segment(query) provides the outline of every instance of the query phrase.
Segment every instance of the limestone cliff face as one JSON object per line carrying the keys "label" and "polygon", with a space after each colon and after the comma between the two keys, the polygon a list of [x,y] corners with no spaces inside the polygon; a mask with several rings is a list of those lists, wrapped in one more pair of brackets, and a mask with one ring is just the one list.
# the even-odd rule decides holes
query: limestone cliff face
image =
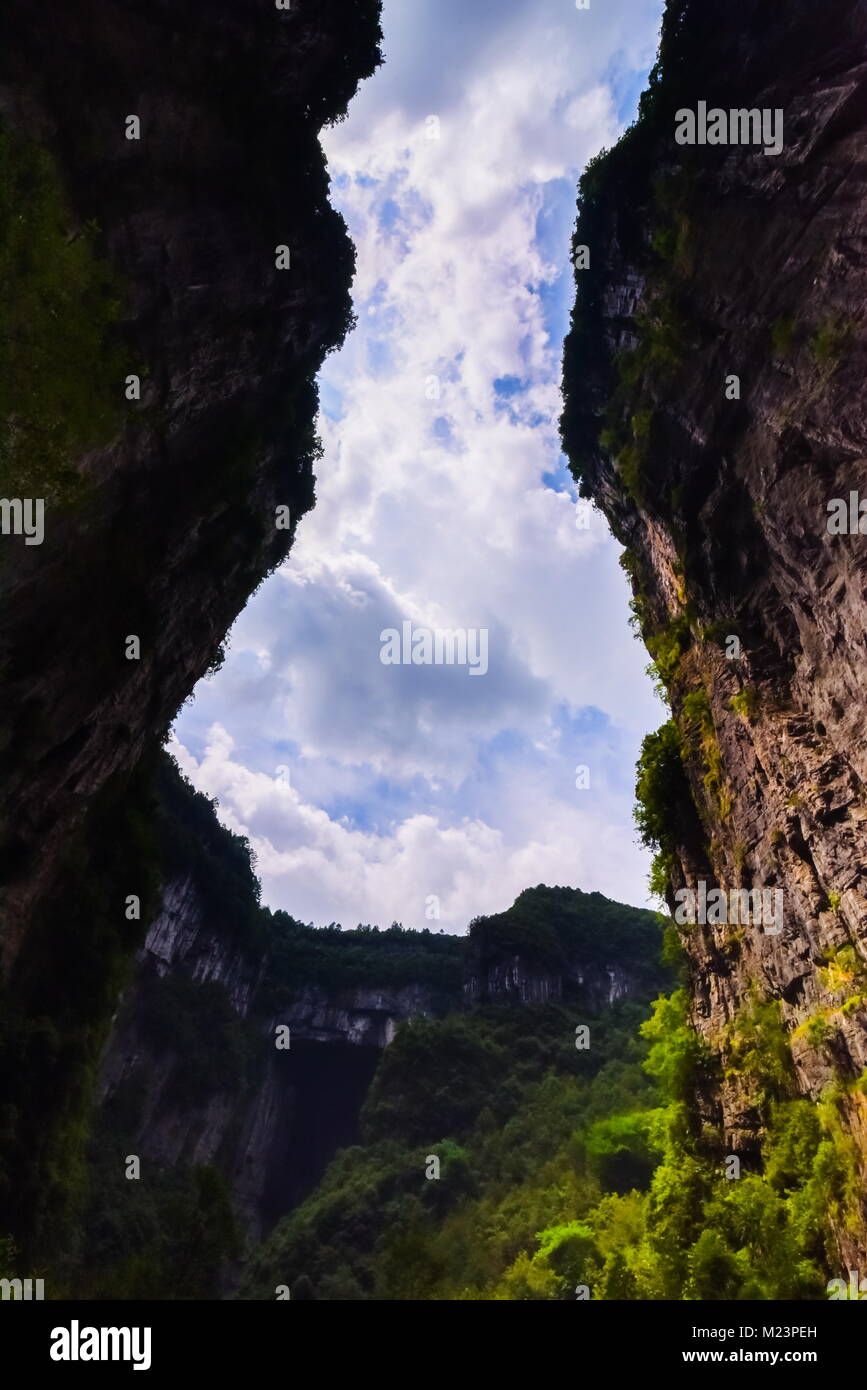
{"label": "limestone cliff face", "polygon": [[220,933],[212,930],[193,875],[189,873],[170,881],[164,889],[161,910],[149,928],[143,949],[139,954],[139,964],[150,962],[161,977],[174,969],[184,968],[194,983],[212,982],[221,986],[234,1010],[243,1017],[248,1014],[252,995],[262,976],[265,960],[258,959],[241,943],[229,941]]}
{"label": "limestone cliff face", "polygon": [[506,1003],[539,1004],[568,997],[590,1013],[602,1012],[620,1000],[638,993],[639,981],[637,973],[630,970],[628,963],[586,966],[578,960],[567,962],[562,969],[551,969],[519,953],[492,954],[471,950],[464,985],[465,1003]]}
{"label": "limestone cliff face", "polygon": [[562,997],[562,979],[561,974],[528,964],[519,954],[513,954],[504,959],[494,960],[477,960],[472,963],[464,987],[465,998],[470,1002],[501,1002],[542,1003]]}
{"label": "limestone cliff face", "polygon": [[[440,1012],[442,1003],[421,982],[393,987],[330,987],[299,980],[276,997],[265,988],[268,959],[259,941],[239,939],[214,917],[192,871],[166,884],[162,908],[150,927],[102,1059],[97,1096],[102,1115],[110,1120],[121,1104],[135,1118],[123,1128],[123,1144],[150,1162],[171,1167],[215,1162],[226,1172],[247,1233],[256,1240],[313,1185],[336,1148],[354,1141],[358,1114],[382,1050],[392,1041],[399,1022]],[[176,1032],[170,1015],[174,1010],[190,1024]]]}
{"label": "limestone cliff face", "polygon": [[[144,6],[123,0],[87,0],[43,14],[27,0],[8,0],[0,18],[0,126],[48,150],[62,180],[72,239],[90,221],[99,225],[101,250],[118,275],[123,302],[115,337],[142,382],[141,400],[125,401],[125,377],[109,384],[125,415],[111,443],[68,462],[85,488],[77,506],[47,498],[44,543],[30,547],[5,536],[0,564],[0,692],[7,720],[0,755],[2,945],[7,964],[15,957],[38,904],[49,902],[62,848],[108,781],[126,776],[161,739],[180,704],[210,664],[225,633],[257,583],[284,557],[298,518],[313,502],[314,375],[349,323],[353,251],[341,219],[328,203],[328,182],[317,133],[324,121],[341,115],[357,84],[378,62],[377,0],[324,0],[283,10],[258,0],[156,0]],[[288,506],[291,529],[277,529],[275,508]],[[126,638],[140,638],[140,659],[127,659]],[[291,266],[277,269],[276,247],[288,247]],[[140,120],[139,138],[126,139],[129,115]]]}
{"label": "limestone cliff face", "polygon": [[316,986],[305,986],[277,1009],[274,1020],[275,1026],[284,1025],[290,1028],[292,1035],[320,1043],[339,1042],[382,1049],[393,1041],[398,1022],[411,1018],[432,1016],[437,1012],[432,992],[418,982],[401,987],[389,988],[363,987],[326,991]]}
{"label": "limestone cliff face", "polygon": [[248,1238],[258,1240],[314,1187],[337,1148],[357,1142],[359,1115],[379,1061],[401,1024],[479,1005],[536,1005],[559,999],[574,1009],[576,1020],[601,1015],[625,997],[644,999],[670,981],[658,962],[658,927],[653,916],[574,889],[527,889],[509,912],[476,921],[466,939],[421,932],[319,932],[257,907],[256,886],[244,846],[217,822],[214,810],[166,765],[162,784],[166,863],[161,907],[148,930],[99,1066],[97,1127],[99,1156],[136,1153],[148,1164],[174,1170],[215,1163],[225,1175]]}
{"label": "limestone cliff face", "polygon": [[[564,440],[584,494],[595,498],[625,546],[641,629],[667,688],[683,752],[685,783],[672,770],[661,843],[671,891],[700,885],[782,890],[782,931],[735,922],[686,926],[694,1023],[720,1061],[717,1081],[699,1098],[706,1116],[722,1123],[726,1151],[752,1154],[762,1127],[753,1078],[731,1065],[733,1029],[752,999],[778,1000],[799,1090],[815,1100],[834,1084],[838,1115],[859,1148],[861,1184],[867,1175],[866,1102],[852,1083],[867,1065],[867,706],[867,536],[828,533],[829,502],[867,496],[867,63],[867,5],[856,3],[719,6],[680,0],[668,6],[661,57],[639,127],[586,180],[575,241],[590,248],[590,270],[577,270],[578,299],[565,358]],[[674,143],[676,109],[709,107],[781,110],[785,144],[777,156],[744,146],[689,148]],[[858,1232],[837,1232],[845,1259],[867,1258],[864,1210]]]}
{"label": "limestone cliff face", "polygon": [[653,914],[615,904],[600,894],[540,885],[524,891],[507,912],[473,920],[468,933],[463,990],[464,1005],[516,1003],[539,1004],[560,1000],[574,1007],[579,1014],[599,1015],[623,999],[650,997],[669,982],[668,970],[659,963],[659,932]]}

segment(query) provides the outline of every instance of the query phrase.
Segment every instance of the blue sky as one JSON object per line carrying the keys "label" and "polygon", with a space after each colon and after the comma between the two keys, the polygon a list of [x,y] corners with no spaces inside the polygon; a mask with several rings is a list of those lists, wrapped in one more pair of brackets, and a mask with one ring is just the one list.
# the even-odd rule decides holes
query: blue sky
{"label": "blue sky", "polygon": [[[630,122],[657,44],[659,0],[597,0],[584,12],[568,0],[385,0],[385,65],[361,88],[345,121],[323,133],[335,200],[357,245],[356,330],[322,371],[317,507],[302,523],[289,561],[255,595],[233,629],[226,664],[179,714],[171,748],[194,783],[219,801],[219,815],[255,846],[265,901],[315,923],[392,922],[459,931],[478,913],[502,910],[526,885],[571,884],[645,905],[647,856],[636,844],[632,816],[634,766],[642,736],[665,717],[643,672],[647,657],[628,629],[628,595],[615,544],[599,514],[579,528],[575,492],[557,445],[560,357],[573,293],[568,253],[579,171]],[[408,620],[420,626],[487,630],[489,670],[476,679],[460,666],[388,666],[380,662],[381,632]],[[590,768],[590,786],[576,788],[577,766]]]}

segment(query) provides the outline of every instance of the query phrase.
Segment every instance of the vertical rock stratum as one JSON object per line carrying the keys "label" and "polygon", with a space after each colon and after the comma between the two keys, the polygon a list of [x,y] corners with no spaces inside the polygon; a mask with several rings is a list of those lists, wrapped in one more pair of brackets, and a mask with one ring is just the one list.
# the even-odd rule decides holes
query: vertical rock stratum
{"label": "vertical rock stratum", "polygon": [[[583,495],[596,501],[624,546],[636,619],[670,701],[672,720],[646,743],[639,769],[640,825],[658,852],[654,877],[673,908],[687,902],[677,890],[760,889],[782,896],[782,922],[743,920],[727,899],[726,919],[683,923],[693,1023],[708,1047],[695,1105],[721,1161],[728,1152],[755,1166],[772,1098],[798,1094],[816,1101],[848,1174],[845,1192],[828,1192],[829,1210],[840,1254],[852,1269],[867,1258],[867,1211],[861,1196],[867,1171],[867,715],[867,516],[858,525],[858,503],[867,497],[867,59],[867,6],[860,0],[719,6],[696,0],[669,0],[658,61],[637,122],[614,150],[593,161],[582,181],[574,246],[577,298],[564,358],[564,444]],[[677,112],[724,111],[727,129],[740,129],[740,112],[781,113],[784,136],[779,154],[755,144],[677,144]]]}

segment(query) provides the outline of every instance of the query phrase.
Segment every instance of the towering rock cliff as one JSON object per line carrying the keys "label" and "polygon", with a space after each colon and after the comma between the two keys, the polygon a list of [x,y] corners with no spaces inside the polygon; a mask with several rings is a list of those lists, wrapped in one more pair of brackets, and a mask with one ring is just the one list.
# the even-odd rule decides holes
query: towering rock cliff
{"label": "towering rock cliff", "polygon": [[[313,502],[315,372],[349,326],[353,247],[330,204],[318,129],[337,117],[380,55],[377,0],[297,0],[285,10],[267,1],[88,0],[46,17],[22,0],[9,0],[0,17],[0,487],[0,691],[6,712],[0,751],[0,1251],[12,1237],[22,1269],[48,1267],[54,1289],[96,1297],[209,1295],[233,1245],[232,1227],[254,1241],[314,1186],[337,1147],[352,1143],[372,1076],[403,1021],[422,1027],[461,1005],[463,944],[436,933],[314,931],[260,907],[247,851],[159,758],[172,716],[206,670],[220,662],[220,641],[253,589],[286,554],[299,517]],[[565,1007],[649,996],[656,982],[657,924],[635,912],[640,962],[623,963],[612,941],[588,945],[611,905],[591,895],[573,913],[569,890],[553,890],[555,902],[526,902],[517,916],[540,930],[544,943],[513,939],[508,913],[474,931],[466,1002],[559,1000],[548,1025],[571,1066],[581,1068]],[[39,508],[39,535],[18,523]],[[129,1159],[142,1165],[136,1183],[125,1172]],[[504,1084],[503,1115],[516,1100]]]}
{"label": "towering rock cliff", "polygon": [[[18,388],[4,421],[3,496],[45,500],[45,535],[38,546],[2,536],[2,699],[7,712],[0,776],[3,817],[3,953],[9,963],[56,878],[63,846],[109,779],[128,774],[159,741],[184,698],[214,659],[222,638],[254,587],[285,554],[296,523],[313,499],[315,372],[349,324],[353,251],[340,216],[331,209],[318,129],[343,113],[357,83],[378,62],[377,0],[330,0],[283,9],[249,0],[138,5],[121,0],[89,0],[46,17],[24,0],[9,0],[0,27],[0,119],[3,128],[4,312],[15,328],[1,366]],[[64,247],[93,236],[95,259],[113,267],[112,293],[97,297],[94,265],[63,262]],[[18,247],[13,231],[22,218],[31,244]],[[287,248],[288,268],[278,268],[279,247]]]}
{"label": "towering rock cliff", "polygon": [[[693,1022],[708,1047],[695,1098],[709,1153],[737,1155],[755,1168],[773,1099],[799,1094],[815,1101],[846,1171],[846,1189],[826,1197],[840,1255],[853,1268],[867,1260],[867,1118],[862,1079],[867,1073],[867,701],[867,520],[858,521],[858,501],[867,497],[867,341],[867,6],[860,0],[796,1],[781,8],[750,0],[733,7],[669,0],[660,53],[637,125],[583,177],[574,245],[578,296],[565,352],[563,439],[582,493],[598,502],[624,546],[638,624],[670,702],[673,720],[645,744],[639,770],[640,826],[658,852],[654,879],[681,913]],[[726,113],[750,109],[783,119],[782,148],[774,154],[759,144],[677,144],[678,111],[690,110],[701,121],[700,102]],[[727,913],[691,912],[684,890],[726,890]],[[730,891],[764,889],[765,911],[746,914]]]}
{"label": "towering rock cliff", "polygon": [[225,1174],[243,1235],[256,1240],[313,1186],[336,1148],[355,1140],[358,1114],[382,1052],[403,1020],[439,1016],[460,1003],[462,941],[429,933],[316,930],[258,907],[258,888],[244,843],[220,826],[212,807],[165,763],[160,774],[160,861],[164,886],[161,909],[150,926],[100,1064],[97,1091],[101,1135],[95,1147],[97,1164],[120,1171],[125,1153],[136,1153],[152,1173],[215,1164]]}
{"label": "towering rock cliff", "polygon": [[[99,1064],[81,1229],[57,1263],[71,1291],[91,1297],[211,1296],[232,1285],[232,1251],[252,1253],[278,1222],[314,1194],[337,1150],[363,1143],[370,1095],[394,1105],[391,1084],[409,1069],[421,1097],[404,1111],[402,1100],[385,1126],[386,1145],[393,1126],[442,1124],[441,1106],[458,1107],[480,1060],[475,1048],[450,1060],[454,1030],[476,1040],[491,1026],[512,1038],[521,1077],[526,1062],[541,1079],[549,1065],[599,1068],[611,1041],[587,1055],[574,1046],[575,1021],[599,1020],[603,1039],[616,1030],[617,1009],[632,1019],[671,977],[658,961],[660,930],[656,915],[613,903],[600,895],[560,888],[526,890],[509,911],[475,922],[466,938],[400,928],[315,929],[261,907],[247,846],[218,823],[213,807],[164,760],[157,781],[157,857],[163,904],[148,930]],[[182,1252],[166,1258],[177,1229],[200,1225],[227,1235],[210,1248],[196,1275],[175,1283],[174,1263],[187,1260]],[[412,1060],[415,1045],[457,1065],[441,1100]],[[507,1110],[515,1104],[515,1083],[507,1072],[499,1077]],[[125,1178],[131,1155],[141,1164],[136,1183]],[[521,988],[498,988],[507,977]]]}
{"label": "towering rock cliff", "polygon": [[[0,750],[0,952],[7,979],[0,1034],[3,1141],[0,1165],[0,1227],[13,1232],[25,1252],[64,1244],[63,1220],[81,1188],[82,1125],[108,1020],[141,930],[159,912],[163,887],[154,857],[152,764],[172,718],[203,672],[219,660],[220,642],[253,589],[285,555],[299,516],[312,504],[317,369],[349,326],[353,250],[341,218],[328,204],[328,177],[317,135],[324,122],[340,118],[357,85],[379,62],[378,0],[301,0],[287,9],[256,1],[88,0],[45,13],[23,0],[8,0],[0,17],[0,264],[4,327],[0,349],[0,493],[4,499],[0,548],[0,694],[5,714]],[[24,535],[20,519],[42,506],[40,534]]]}
{"label": "towering rock cliff", "polygon": [[[298,1273],[333,1297],[567,1297],[585,1276],[602,1297],[755,1296],[762,1264],[775,1265],[767,1287],[815,1296],[824,1274],[816,1213],[822,1207],[846,1268],[867,1260],[867,873],[864,850],[865,466],[865,164],[867,3],[744,0],[733,10],[702,0],[668,0],[660,56],[635,129],[584,176],[575,246],[578,298],[565,355],[564,443],[584,495],[595,498],[624,544],[636,615],[673,715],[641,754],[639,823],[672,908],[700,904],[682,923],[692,1037],[673,1002],[656,1007],[647,1064],[667,1087],[669,1155],[651,1178],[661,1127],[634,1033],[663,976],[650,918],[565,889],[538,890],[472,927],[462,1013],[459,949],[453,941],[402,933],[319,933],[259,907],[247,852],[158,760],[162,736],[252,590],[281,559],[313,494],[315,371],[349,325],[352,248],[333,209],[317,134],[379,60],[376,0],[298,0],[287,10],[252,0],[85,0],[49,15],[25,0],[6,0],[0,20],[0,686],[6,717],[0,743],[0,1249],[12,1235],[25,1272],[46,1262],[56,1285],[94,1296],[202,1296],[235,1250],[232,1213],[255,1239],[310,1191],[339,1145],[354,1145],[266,1251],[257,1278],[264,1292]],[[729,1155],[759,1173],[772,1153],[775,1209],[752,1187],[722,1236],[704,1226],[698,1162],[718,1180]],[[775,1228],[742,1260],[744,1212],[776,1215],[796,1188],[802,1222],[797,1249]],[[676,143],[683,109],[704,133],[712,109],[751,143]],[[611,1223],[638,1230],[640,1206],[649,1245],[618,1248]],[[687,1139],[677,1129],[685,1077],[693,1087]],[[593,1049],[579,1050],[573,1024],[592,1017]],[[159,1181],[126,1182],[128,1155]],[[19,524],[40,504],[39,536]],[[448,1181],[427,1181],[434,1157]]]}

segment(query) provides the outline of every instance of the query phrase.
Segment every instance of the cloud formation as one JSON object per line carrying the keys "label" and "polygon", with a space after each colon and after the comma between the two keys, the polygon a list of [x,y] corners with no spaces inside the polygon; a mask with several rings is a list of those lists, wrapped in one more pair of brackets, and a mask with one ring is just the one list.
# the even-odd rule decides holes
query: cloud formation
{"label": "cloud formation", "polygon": [[[568,252],[577,177],[587,158],[615,139],[655,52],[659,4],[622,0],[580,12],[565,1],[385,0],[385,64],[354,100],[347,120],[324,134],[335,198],[359,250],[354,296],[359,326],[322,372],[323,444],[315,510],[302,522],[290,560],[253,598],[233,630],[229,658],[178,719],[174,751],[196,785],[218,798],[225,822],[251,837],[267,901],[304,920],[464,927],[474,914],[501,910],[525,887],[540,882],[575,884],[639,904],[646,902],[646,855],[635,845],[631,814],[633,771],[641,736],[661,718],[643,671],[646,658],[627,627],[627,592],[614,543],[597,513],[582,530],[558,445],[560,351],[572,291]],[[477,680],[459,666],[387,666],[380,661],[380,632],[408,620],[417,626],[488,630],[489,670]],[[590,767],[590,787],[575,788],[578,764]]]}

